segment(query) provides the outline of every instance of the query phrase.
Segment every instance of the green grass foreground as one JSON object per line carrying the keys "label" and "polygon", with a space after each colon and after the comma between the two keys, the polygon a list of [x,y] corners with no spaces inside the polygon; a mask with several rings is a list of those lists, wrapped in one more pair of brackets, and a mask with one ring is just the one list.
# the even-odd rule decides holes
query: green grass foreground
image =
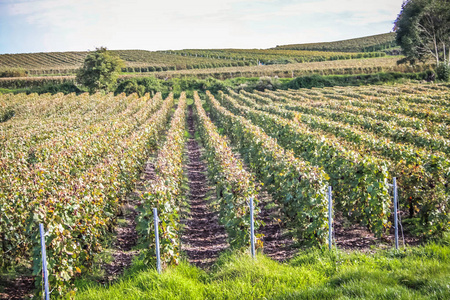
{"label": "green grass foreground", "polygon": [[288,263],[279,263],[259,254],[255,262],[248,254],[224,254],[210,271],[205,271],[184,262],[177,266],[168,268],[159,276],[155,270],[145,267],[137,260],[122,278],[110,286],[105,287],[79,280],[76,299],[450,299],[450,247],[447,242],[402,250],[378,250],[376,254],[354,252],[349,253],[316,249],[303,251]]}

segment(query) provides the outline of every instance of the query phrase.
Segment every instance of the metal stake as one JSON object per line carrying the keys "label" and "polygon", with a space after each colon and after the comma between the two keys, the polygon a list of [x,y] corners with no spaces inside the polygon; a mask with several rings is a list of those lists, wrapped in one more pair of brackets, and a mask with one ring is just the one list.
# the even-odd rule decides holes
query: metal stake
{"label": "metal stake", "polygon": [[158,225],[159,219],[157,214],[157,210],[155,207],[153,210],[154,215],[154,219],[155,237],[156,252],[157,264],[157,268],[158,274],[161,274],[161,268],[160,253],[159,238],[159,234]]}
{"label": "metal stake", "polygon": [[45,239],[44,237],[45,233],[44,228],[42,223],[39,224],[40,238],[41,244],[42,264],[44,280],[45,296],[45,300],[49,300],[49,295],[48,276],[47,265],[46,258]]}
{"label": "metal stake", "polygon": [[328,216],[329,234],[329,250],[333,249],[332,248],[332,188],[333,187],[329,186],[328,191]]}
{"label": "metal stake", "polygon": [[255,258],[255,245],[254,226],[254,220],[253,197],[250,197],[250,222],[251,240],[251,253],[253,258]]}
{"label": "metal stake", "polygon": [[395,247],[398,251],[398,220],[397,209],[398,201],[397,186],[396,177],[394,177],[393,180],[393,184],[394,202],[394,221],[395,239]]}

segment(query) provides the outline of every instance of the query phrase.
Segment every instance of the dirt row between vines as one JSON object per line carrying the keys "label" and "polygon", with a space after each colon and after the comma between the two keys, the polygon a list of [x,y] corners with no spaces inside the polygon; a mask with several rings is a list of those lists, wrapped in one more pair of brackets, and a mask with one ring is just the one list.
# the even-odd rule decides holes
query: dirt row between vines
{"label": "dirt row between vines", "polygon": [[189,190],[188,200],[190,208],[189,214],[184,221],[185,227],[181,237],[182,241],[182,249],[186,254],[190,263],[202,268],[209,267],[213,264],[223,250],[228,247],[227,239],[227,235],[223,226],[219,224],[218,212],[212,210],[209,202],[210,198],[215,193],[209,192],[213,189],[209,184],[207,176],[207,166],[202,157],[204,149],[200,145],[195,139],[196,131],[196,125],[192,107],[189,105],[187,122],[188,124],[189,138],[187,142],[186,149],[188,160],[186,167],[188,180]]}
{"label": "dirt row between vines", "polygon": [[[190,137],[187,143],[187,149],[188,163],[187,167],[188,179],[188,183],[190,188],[189,201],[191,208],[189,216],[186,222],[186,228],[182,235],[183,249],[187,255],[189,262],[203,268],[207,268],[211,266],[222,252],[228,247],[226,240],[227,235],[223,226],[219,224],[218,213],[212,210],[209,203],[212,199],[215,193],[211,192],[214,188],[208,181],[206,164],[202,159],[202,154],[204,150],[194,138],[196,131],[196,125],[192,107],[189,107],[188,126]],[[262,252],[269,257],[278,261],[285,261],[293,257],[298,250],[292,247],[293,243],[293,239],[287,233],[279,219],[280,215],[279,208],[273,205],[273,199],[259,184],[260,190],[258,198],[260,213],[257,218],[263,223],[256,232],[259,241],[258,245],[263,247]],[[234,151],[236,159],[240,159],[240,154]]]}

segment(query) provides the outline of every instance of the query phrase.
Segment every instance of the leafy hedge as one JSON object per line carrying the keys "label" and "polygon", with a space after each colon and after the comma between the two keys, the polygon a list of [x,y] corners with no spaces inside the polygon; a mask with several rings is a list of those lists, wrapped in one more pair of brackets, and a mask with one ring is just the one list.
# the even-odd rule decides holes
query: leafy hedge
{"label": "leafy hedge", "polygon": [[183,154],[185,143],[186,103],[185,93],[181,93],[177,108],[172,119],[166,141],[159,151],[155,165],[155,178],[151,180],[142,196],[143,204],[139,209],[141,213],[139,216],[138,231],[142,237],[143,243],[149,249],[145,253],[146,263],[153,263],[155,260],[155,238],[154,227],[153,208],[157,208],[159,218],[161,223],[159,227],[160,247],[161,260],[163,264],[178,264],[180,256],[180,247],[179,232],[180,228],[179,211],[182,197],[182,185],[184,177],[183,172]]}
{"label": "leafy hedge", "polygon": [[397,81],[401,79],[418,80],[428,80],[429,76],[428,72],[415,73],[406,73],[394,72],[370,74],[348,75],[330,75],[326,76],[318,75],[301,76],[294,79],[288,83],[286,87],[292,89],[311,88],[315,87],[318,88],[338,86],[352,86],[367,85],[380,84]]}

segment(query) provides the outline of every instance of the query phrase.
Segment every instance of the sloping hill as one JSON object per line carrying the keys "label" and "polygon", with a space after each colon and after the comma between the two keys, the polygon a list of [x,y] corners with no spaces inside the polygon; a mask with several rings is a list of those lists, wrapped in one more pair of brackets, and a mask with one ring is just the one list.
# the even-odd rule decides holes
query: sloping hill
{"label": "sloping hill", "polygon": [[[387,55],[383,52],[375,52],[395,46],[395,33],[391,33],[337,42],[278,46],[271,49],[193,49],[158,51],[134,50],[111,50],[125,61],[126,67],[123,72],[154,72],[231,67],[257,66],[261,64],[268,65],[282,65],[286,64],[355,59],[356,58],[365,58],[382,57]],[[24,75],[72,75],[81,66],[89,51],[77,52],[54,52],[11,54],[0,54],[0,77],[14,77],[22,75],[9,75],[2,71],[14,68],[21,68]]]}
{"label": "sloping hill", "polygon": [[312,43],[283,45],[277,46],[273,49],[280,50],[298,50],[321,51],[329,51],[352,52],[367,52],[380,51],[398,46],[395,40],[395,32],[388,33],[375,35],[364,37],[345,40],[332,42]]}
{"label": "sloping hill", "polygon": [[[261,64],[284,64],[340,60],[346,60],[358,58],[382,57],[386,54],[380,52],[362,53],[329,52],[319,51],[278,50],[240,49],[216,49],[200,50],[157,51],[135,50],[112,50],[126,62],[126,67],[122,72],[144,72],[167,71],[232,67],[255,66]],[[20,68],[26,70],[29,75],[56,75],[73,74],[82,64],[88,52],[50,52],[46,53],[8,54],[0,55],[0,70],[10,68]]]}
{"label": "sloping hill", "polygon": [[[219,67],[238,66],[250,65],[250,62],[226,61],[214,58],[183,56],[173,54],[160,51],[132,50],[113,50],[112,52],[120,56],[125,62],[127,68],[122,71],[135,72],[143,72],[162,71],[182,69]],[[27,70],[32,74],[60,74],[72,73],[81,66],[86,56],[89,52],[84,52],[56,52],[36,53],[14,54],[4,54],[0,55],[0,69],[5,68],[22,68]]]}

